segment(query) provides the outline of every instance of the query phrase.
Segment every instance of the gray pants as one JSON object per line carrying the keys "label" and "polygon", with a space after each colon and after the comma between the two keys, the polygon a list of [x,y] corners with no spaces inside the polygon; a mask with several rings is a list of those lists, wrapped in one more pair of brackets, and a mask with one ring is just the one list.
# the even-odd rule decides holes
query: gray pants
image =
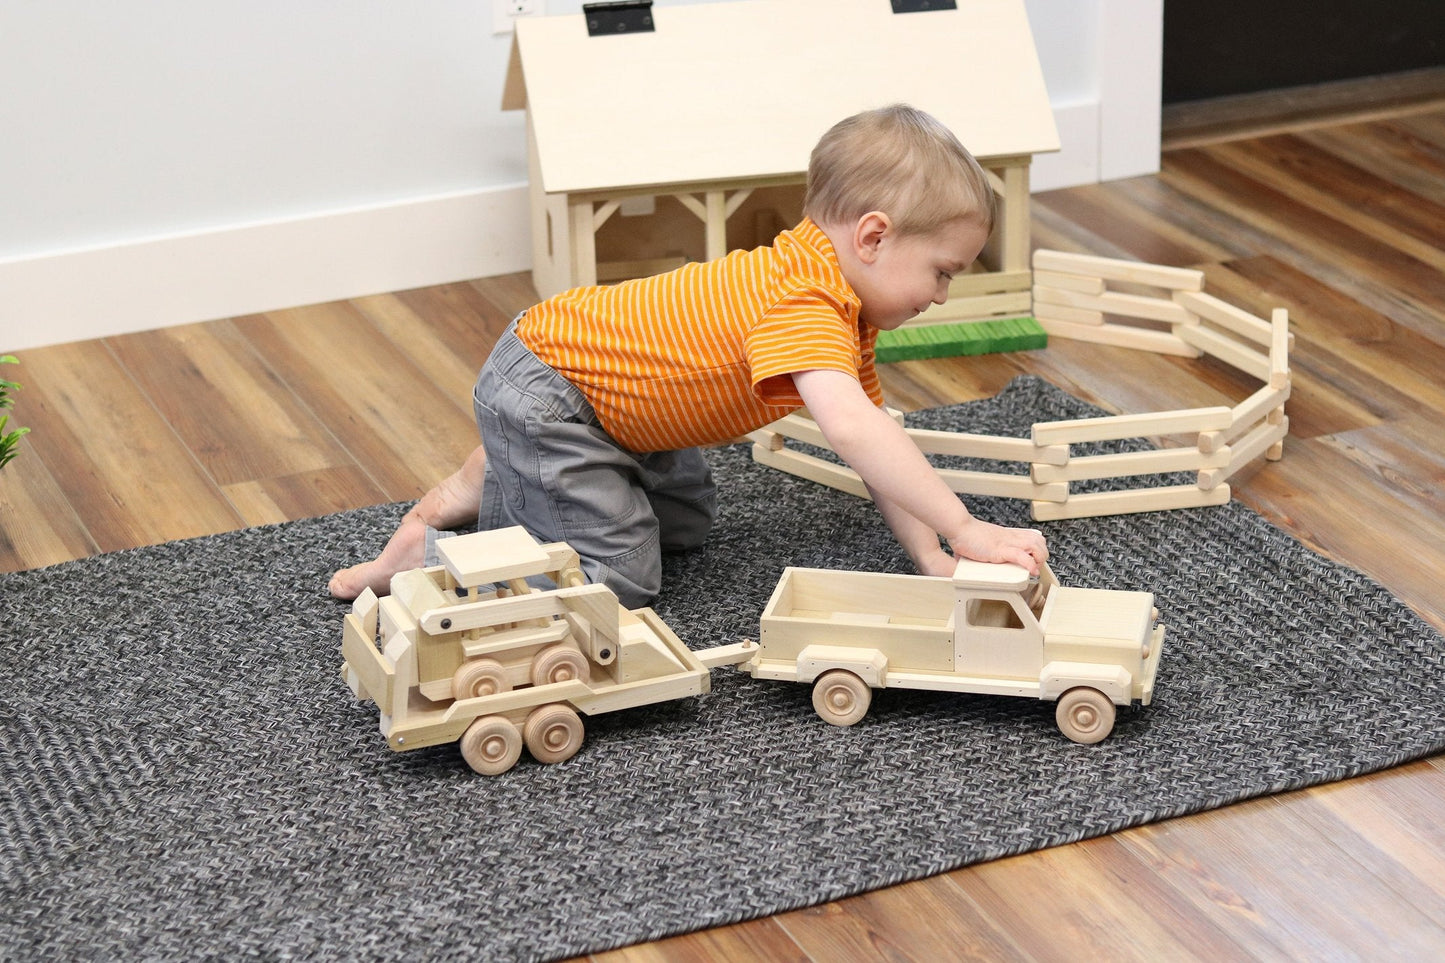
{"label": "gray pants", "polygon": [[649,604],[661,587],[661,552],[695,548],[703,543],[716,517],[716,491],[707,462],[698,448],[638,455],[623,448],[602,429],[592,407],[577,388],[536,357],[514,334],[515,323],[502,335],[478,378],[473,401],[487,459],[478,527],[487,530],[518,524],[542,542],[566,541],[577,551],[588,580],[609,586],[628,608]]}

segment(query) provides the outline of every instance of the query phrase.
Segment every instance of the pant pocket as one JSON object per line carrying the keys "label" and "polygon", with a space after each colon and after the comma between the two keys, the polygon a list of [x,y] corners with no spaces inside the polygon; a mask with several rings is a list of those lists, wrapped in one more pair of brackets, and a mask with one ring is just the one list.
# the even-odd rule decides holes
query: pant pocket
{"label": "pant pocket", "polygon": [[488,472],[496,485],[501,502],[512,515],[521,516],[526,506],[526,487],[537,484],[538,472],[535,452],[522,432],[499,414],[498,410],[474,397],[474,407],[486,455]]}

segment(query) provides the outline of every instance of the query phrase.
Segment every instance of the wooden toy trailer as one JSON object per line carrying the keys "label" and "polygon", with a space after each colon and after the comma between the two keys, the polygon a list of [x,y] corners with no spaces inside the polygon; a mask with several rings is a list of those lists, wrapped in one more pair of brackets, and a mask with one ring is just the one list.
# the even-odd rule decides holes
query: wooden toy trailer
{"label": "wooden toy trailer", "polygon": [[[711,668],[749,657],[752,647],[745,643],[692,653],[651,609],[626,610],[606,586],[584,584],[576,553],[563,543],[539,545],[521,528],[510,528],[443,539],[437,546],[443,565],[399,573],[391,582],[391,595],[379,599],[367,589],[344,618],[342,677],[358,698],[374,700],[379,708],[381,730],[391,750],[404,751],[458,740],[464,760],[479,774],[503,773],[517,763],[523,746],[541,763],[563,762],[579,751],[585,734],[581,717],[709,692]],[[550,580],[543,589],[529,583],[540,575]]]}
{"label": "wooden toy trailer", "polygon": [[1057,699],[1056,720],[1061,732],[1078,743],[1096,743],[1112,732],[1117,705],[1150,704],[1165,633],[1150,593],[1061,587],[1046,565],[1035,583],[1018,565],[960,561],[952,578],[787,568],[761,617],[759,648],[737,668],[757,677],[814,684],[814,709],[829,723],[845,726],[861,721],[870,706],[872,689],[893,687]]}
{"label": "wooden toy trailer", "polygon": [[[1034,252],[1034,313],[1049,335],[1195,358],[1207,355],[1262,383],[1255,392],[1235,405],[1036,423],[1029,438],[1005,438],[973,434],[908,429],[923,452],[1024,464],[1026,473],[944,470],[938,472],[957,493],[1029,499],[1036,521],[1217,505],[1230,500],[1228,478],[1259,458],[1279,460],[1289,425],[1283,409],[1292,387],[1288,361],[1292,339],[1285,310],[1276,308],[1268,322],[1205,292],[1202,271],[1043,250]],[[859,476],[846,467],[785,446],[789,439],[827,449],[828,445],[812,420],[796,413],[752,434],[754,460],[866,498]],[[1090,493],[1071,491],[1073,482],[1194,471],[1195,483]],[[1146,452],[1077,456],[1070,450],[1074,444],[1154,436],[1172,438],[1174,446]]]}

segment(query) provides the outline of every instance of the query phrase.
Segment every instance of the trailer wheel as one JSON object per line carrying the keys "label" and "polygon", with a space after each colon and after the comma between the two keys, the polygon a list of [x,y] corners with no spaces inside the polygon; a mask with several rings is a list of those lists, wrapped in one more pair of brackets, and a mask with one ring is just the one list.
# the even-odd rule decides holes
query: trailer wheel
{"label": "trailer wheel", "polygon": [[1056,711],[1057,724],[1062,733],[1070,739],[1080,744],[1091,744],[1099,742],[1109,735],[1114,725],[1116,712],[1113,702],[1101,692],[1093,688],[1080,686],[1069,690],[1059,698]]}
{"label": "trailer wheel", "polygon": [[574,680],[586,682],[590,681],[590,666],[585,655],[578,649],[570,645],[558,643],[543,650],[535,657],[531,668],[530,677],[533,685],[539,685]]}
{"label": "trailer wheel", "polygon": [[523,736],[514,723],[502,716],[487,716],[477,718],[467,728],[460,741],[460,749],[464,759],[473,770],[484,775],[498,775],[511,769],[519,759],[523,743]]}
{"label": "trailer wheel", "polygon": [[483,658],[464,662],[457,670],[453,678],[452,689],[455,700],[496,694],[511,690],[511,685],[503,665],[496,660]]}
{"label": "trailer wheel", "polygon": [[581,719],[571,707],[561,702],[538,707],[530,713],[523,727],[523,738],[530,753],[539,762],[551,764],[558,763],[570,758],[578,752],[584,740],[584,727]]}
{"label": "trailer wheel", "polygon": [[846,670],[834,669],[824,673],[815,682],[813,693],[813,705],[819,716],[828,723],[838,726],[852,726],[864,717],[871,703],[871,689],[859,676]]}

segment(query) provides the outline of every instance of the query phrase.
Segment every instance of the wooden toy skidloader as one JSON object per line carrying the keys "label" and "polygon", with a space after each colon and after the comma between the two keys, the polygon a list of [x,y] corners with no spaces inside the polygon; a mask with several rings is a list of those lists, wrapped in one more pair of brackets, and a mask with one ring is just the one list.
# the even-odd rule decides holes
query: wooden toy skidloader
{"label": "wooden toy skidloader", "polygon": [[708,692],[711,667],[737,663],[756,648],[748,642],[691,652],[650,608],[626,610],[606,586],[584,584],[576,553],[564,543],[538,545],[522,528],[509,528],[442,539],[437,545],[442,565],[398,573],[391,582],[391,595],[380,599],[368,589],[355,601],[343,627],[343,676],[357,698],[375,700],[380,710],[380,728],[392,750],[408,750],[459,740],[463,758],[482,774],[501,774],[518,762],[523,744],[537,761],[556,764],[577,753],[585,736],[580,714],[596,714]]}
{"label": "wooden toy skidloader", "polygon": [[895,687],[1024,696],[1057,701],[1056,720],[1061,732],[1078,743],[1097,743],[1113,731],[1116,705],[1149,704],[1165,635],[1151,593],[1062,587],[1045,564],[1036,583],[1021,566],[960,561],[952,578],[793,568],[786,569],[761,618],[759,648],[737,668],[756,677],[814,683],[813,707],[826,722],[848,726],[862,719],[871,703],[871,688]]}

